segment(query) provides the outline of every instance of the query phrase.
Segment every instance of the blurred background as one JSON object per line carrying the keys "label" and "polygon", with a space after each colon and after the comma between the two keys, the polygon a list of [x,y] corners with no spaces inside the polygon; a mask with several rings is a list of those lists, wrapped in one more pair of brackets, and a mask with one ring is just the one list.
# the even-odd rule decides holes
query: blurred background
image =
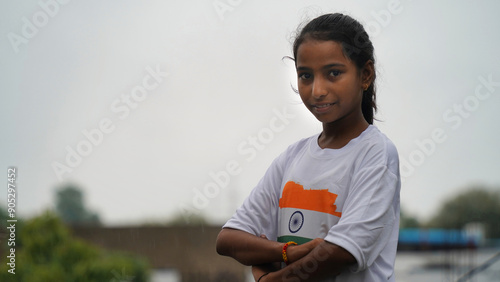
{"label": "blurred background", "polygon": [[[456,279],[497,252],[500,229],[494,227],[500,216],[499,132],[500,74],[498,2],[494,1],[297,1],[278,2],[230,0],[182,1],[66,1],[47,0],[15,2],[2,0],[0,12],[0,94],[2,98],[0,105],[0,166],[5,170],[0,179],[9,184],[8,167],[16,167],[16,196],[15,217],[28,227],[16,231],[20,251],[24,248],[25,264],[40,265],[41,261],[29,258],[30,230],[38,230],[36,226],[61,226],[58,242],[67,247],[68,238],[79,237],[102,248],[142,254],[144,260],[132,258],[123,262],[110,259],[110,267],[103,270],[105,279],[147,279],[159,281],[208,281],[198,277],[214,277],[219,281],[238,281],[239,273],[216,272],[217,266],[208,266],[197,274],[191,274],[153,252],[161,240],[168,237],[171,244],[191,246],[200,239],[187,234],[204,234],[210,245],[219,229],[246,197],[275,157],[293,142],[319,132],[322,127],[305,108],[293,90],[296,80],[293,62],[282,57],[291,56],[291,42],[299,25],[323,13],[338,12],[349,14],[364,24],[374,43],[376,55],[378,112],[376,124],[396,145],[399,151],[403,183],[401,192],[403,243],[397,265],[398,281],[420,281],[424,279]],[[8,187],[6,183],[0,200],[3,216],[8,216]],[[487,279],[500,276],[497,263],[482,274]],[[55,267],[49,273],[67,273],[72,266]],[[223,258],[216,258],[230,269],[238,268]],[[4,246],[11,230],[2,227]],[[146,246],[129,247],[143,240],[150,243]],[[86,265],[80,274],[97,267]],[[211,249],[206,251],[207,256],[217,255]],[[128,238],[118,245],[116,238]],[[199,265],[189,256],[189,264]],[[150,248],[151,254],[138,251]],[[180,257],[172,250],[169,256]],[[424,262],[437,261],[428,267]],[[92,254],[77,256],[93,258]]]}

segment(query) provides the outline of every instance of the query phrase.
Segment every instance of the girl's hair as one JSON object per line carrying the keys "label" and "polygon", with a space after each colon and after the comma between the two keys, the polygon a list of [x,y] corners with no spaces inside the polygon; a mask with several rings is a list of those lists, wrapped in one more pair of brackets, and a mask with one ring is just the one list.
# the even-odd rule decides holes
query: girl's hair
{"label": "girl's hair", "polygon": [[[363,26],[357,21],[349,16],[338,13],[333,14],[325,14],[314,19],[305,25],[302,29],[298,31],[293,44],[293,54],[295,62],[297,58],[297,51],[299,47],[305,40],[310,39],[325,41],[332,40],[338,42],[342,45],[343,52],[346,57],[353,61],[359,71],[365,66],[366,62],[370,60],[375,64],[374,53],[374,48]],[[376,96],[375,87],[375,73],[374,73],[373,80],[368,89],[363,92],[362,105],[362,112],[365,119],[369,124],[373,124],[374,114],[377,108],[375,101]]]}

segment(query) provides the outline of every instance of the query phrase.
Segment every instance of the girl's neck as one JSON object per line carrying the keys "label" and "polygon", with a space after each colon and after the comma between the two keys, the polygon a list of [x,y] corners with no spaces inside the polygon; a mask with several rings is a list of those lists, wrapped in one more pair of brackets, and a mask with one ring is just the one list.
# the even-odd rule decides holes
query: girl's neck
{"label": "girl's neck", "polygon": [[351,140],[359,136],[370,124],[363,118],[353,123],[349,122],[350,123],[339,121],[332,123],[323,123],[323,130],[318,139],[318,145],[322,148],[339,149],[345,146]]}

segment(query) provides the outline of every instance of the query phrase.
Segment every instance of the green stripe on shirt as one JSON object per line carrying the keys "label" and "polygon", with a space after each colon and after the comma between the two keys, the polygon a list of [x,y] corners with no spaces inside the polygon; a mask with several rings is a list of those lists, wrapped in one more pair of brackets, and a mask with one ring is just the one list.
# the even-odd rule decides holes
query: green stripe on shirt
{"label": "green stripe on shirt", "polygon": [[312,240],[313,239],[296,236],[291,236],[287,235],[285,236],[281,236],[277,238],[277,241],[282,243],[286,243],[290,241],[293,241],[300,245],[308,242]]}

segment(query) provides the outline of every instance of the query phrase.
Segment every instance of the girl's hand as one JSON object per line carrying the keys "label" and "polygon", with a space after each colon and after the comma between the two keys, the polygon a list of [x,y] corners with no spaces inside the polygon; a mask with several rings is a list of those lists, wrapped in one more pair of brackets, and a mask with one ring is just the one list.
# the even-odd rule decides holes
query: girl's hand
{"label": "girl's hand", "polygon": [[317,238],[301,245],[292,245],[288,246],[287,251],[287,256],[290,263],[292,263],[300,259],[308,254],[317,246],[324,241],[322,238]]}
{"label": "girl's hand", "polygon": [[252,269],[252,274],[254,278],[255,281],[257,281],[260,277],[266,273],[271,272],[276,270],[271,270],[269,265],[255,265],[257,266],[252,266],[251,271]]}
{"label": "girl's hand", "polygon": [[[263,264],[259,265],[253,265],[251,271],[252,269],[252,274],[254,278],[255,282],[256,281],[263,275],[267,273],[275,271],[279,269],[279,266],[274,264]],[[263,234],[259,236],[261,237],[259,238],[268,239],[264,234]]]}

